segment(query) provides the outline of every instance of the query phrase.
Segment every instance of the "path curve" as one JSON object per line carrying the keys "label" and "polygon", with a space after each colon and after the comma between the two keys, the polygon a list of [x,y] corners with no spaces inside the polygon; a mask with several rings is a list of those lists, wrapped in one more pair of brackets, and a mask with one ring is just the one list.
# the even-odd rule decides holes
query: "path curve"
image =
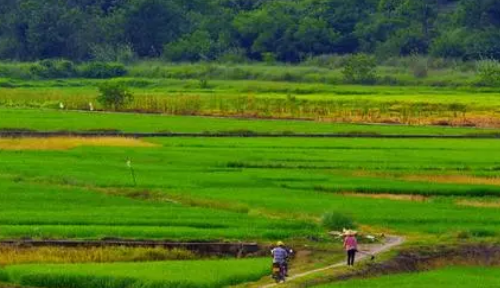
{"label": "path curve", "polygon": [[[360,261],[370,257],[373,255],[377,255],[389,251],[398,246],[404,243],[405,239],[403,237],[395,236],[387,236],[386,241],[383,245],[375,247],[367,251],[369,255],[359,254],[358,260]],[[308,276],[317,273],[344,266],[346,266],[345,260],[344,262],[337,263],[326,267],[313,270],[305,272],[292,276],[287,279],[288,282]],[[279,284],[274,283],[262,286],[259,288],[269,288],[278,286]]]}

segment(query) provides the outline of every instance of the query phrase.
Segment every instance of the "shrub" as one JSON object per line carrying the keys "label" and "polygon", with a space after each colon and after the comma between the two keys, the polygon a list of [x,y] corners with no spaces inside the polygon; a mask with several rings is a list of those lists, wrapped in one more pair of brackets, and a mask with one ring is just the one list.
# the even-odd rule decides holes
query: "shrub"
{"label": "shrub", "polygon": [[428,63],[428,59],[424,57],[414,56],[412,58],[412,71],[415,78],[426,78],[428,75],[428,68],[429,70]]}
{"label": "shrub", "polygon": [[342,72],[344,76],[344,80],[348,83],[357,84],[374,84],[376,81],[376,68],[377,66],[375,57],[365,54],[357,54],[353,55],[347,59],[346,63]]}
{"label": "shrub", "polygon": [[270,52],[265,52],[267,53],[262,53],[262,61],[269,65],[277,63],[276,62],[276,56],[275,54]]}
{"label": "shrub", "polygon": [[482,60],[477,63],[477,71],[479,78],[479,84],[485,86],[500,86],[500,62],[493,60]]}
{"label": "shrub", "polygon": [[30,68],[30,73],[33,78],[42,78],[46,79],[61,78],[69,78],[77,76],[75,65],[71,61],[65,60],[44,60],[33,64]]}
{"label": "shrub", "polygon": [[333,54],[329,55],[327,54],[323,54],[325,55],[321,55],[309,57],[304,60],[301,64],[305,66],[310,66],[326,68],[333,69],[337,69],[345,66],[348,57],[343,55],[339,55]]}
{"label": "shrub", "polygon": [[467,36],[467,32],[461,29],[453,31],[447,31],[436,38],[432,41],[430,48],[430,55],[435,57],[454,58],[460,58],[467,54],[466,50],[468,45],[466,40]]}
{"label": "shrub", "polygon": [[247,57],[246,58],[246,53],[244,49],[238,48],[233,48],[228,50],[222,54],[217,58],[217,61],[221,63],[228,63],[235,64],[248,63],[249,61]]}
{"label": "shrub", "polygon": [[5,282],[7,282],[9,279],[8,273],[3,270],[0,267],[0,281]]}
{"label": "shrub", "polygon": [[94,61],[103,62],[114,62],[116,61],[120,63],[132,63],[137,58],[131,46],[129,45],[121,45],[117,46],[106,44],[98,44],[90,46],[92,57]]}
{"label": "shrub", "polygon": [[323,215],[322,220],[322,226],[330,230],[335,231],[341,231],[344,229],[352,229],[356,228],[356,226],[353,220],[349,217],[345,215],[341,214],[337,212],[331,212]]}
{"label": "shrub", "polygon": [[100,94],[97,98],[97,101],[101,104],[106,108],[111,108],[114,110],[118,109],[133,101],[133,95],[129,92],[127,88],[123,83],[115,82],[111,82],[107,81],[98,86]]}
{"label": "shrub", "polygon": [[208,78],[202,78],[200,79],[199,80],[199,85],[201,89],[209,89],[210,87],[209,83],[207,79]]}
{"label": "shrub", "polygon": [[471,229],[470,232],[471,236],[479,238],[493,237],[497,236],[497,233],[495,231],[484,229],[479,228],[477,229]]}
{"label": "shrub", "polygon": [[100,79],[106,79],[125,76],[128,72],[123,64],[117,63],[92,62],[91,62],[82,65],[80,71],[80,75],[85,78]]}

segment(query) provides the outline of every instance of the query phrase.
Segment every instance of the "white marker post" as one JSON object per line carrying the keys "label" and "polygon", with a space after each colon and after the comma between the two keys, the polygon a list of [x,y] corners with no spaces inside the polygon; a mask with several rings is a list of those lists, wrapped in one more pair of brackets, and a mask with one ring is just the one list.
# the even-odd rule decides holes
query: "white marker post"
{"label": "white marker post", "polygon": [[135,175],[134,168],[133,170],[132,164],[130,159],[127,159],[127,165],[129,168],[130,169],[134,184],[134,186],[137,186]]}

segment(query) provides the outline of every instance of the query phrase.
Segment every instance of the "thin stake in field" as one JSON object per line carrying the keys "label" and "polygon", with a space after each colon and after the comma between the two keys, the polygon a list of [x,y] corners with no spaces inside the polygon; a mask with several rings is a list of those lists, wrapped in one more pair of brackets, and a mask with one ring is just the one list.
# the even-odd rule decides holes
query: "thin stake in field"
{"label": "thin stake in field", "polygon": [[127,167],[130,169],[134,185],[135,186],[137,186],[135,174],[135,172],[132,166],[131,160],[129,159],[127,159]]}

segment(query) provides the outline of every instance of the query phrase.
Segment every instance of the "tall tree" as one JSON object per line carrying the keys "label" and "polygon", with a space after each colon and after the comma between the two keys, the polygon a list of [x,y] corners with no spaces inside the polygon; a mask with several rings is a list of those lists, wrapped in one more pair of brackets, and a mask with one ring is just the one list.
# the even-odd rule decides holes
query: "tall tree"
{"label": "tall tree", "polygon": [[174,41],[180,36],[186,22],[186,14],[174,1],[168,0],[136,0],[131,3],[126,16],[125,30],[126,38],[132,45],[136,53],[140,56],[156,57],[161,55],[164,44]]}

